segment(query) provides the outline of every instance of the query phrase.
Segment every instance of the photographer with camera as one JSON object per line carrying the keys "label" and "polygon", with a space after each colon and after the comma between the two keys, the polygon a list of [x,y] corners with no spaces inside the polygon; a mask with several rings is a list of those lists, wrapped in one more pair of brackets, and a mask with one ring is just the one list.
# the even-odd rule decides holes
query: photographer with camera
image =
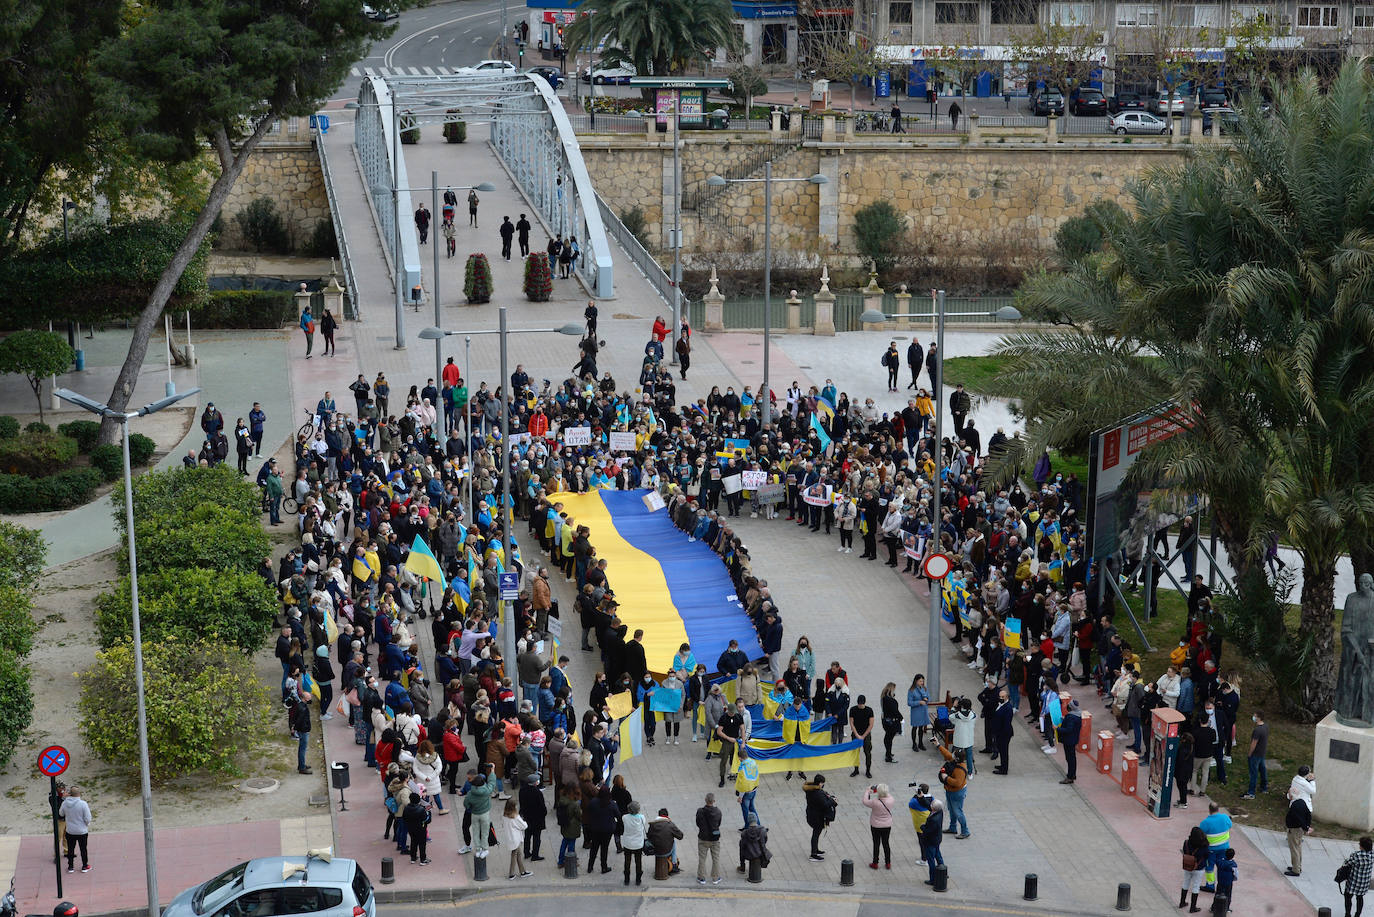
{"label": "photographer with camera", "polygon": [[953,729],[953,747],[963,753],[963,760],[970,774],[976,774],[976,766],[973,760],[973,747],[975,742],[977,714],[972,710],[972,702],[967,696],[961,696],[955,704],[956,708],[949,718]]}
{"label": "photographer with camera", "polygon": [[[946,805],[949,811],[949,827],[943,833],[956,834],[961,840],[971,836],[963,809],[967,793],[968,772],[965,749],[957,748],[952,752],[947,748],[944,739],[937,734],[935,738],[936,748],[947,762],[940,768],[939,779],[946,791]],[[967,698],[962,701],[967,704]]]}
{"label": "photographer with camera", "polygon": [[823,774],[818,773],[811,781],[806,781],[803,774],[803,789],[805,796],[805,815],[807,823],[811,828],[810,857],[811,862],[822,862],[824,851],[819,848],[820,833],[835,820],[837,805],[835,798],[824,789],[826,781]]}

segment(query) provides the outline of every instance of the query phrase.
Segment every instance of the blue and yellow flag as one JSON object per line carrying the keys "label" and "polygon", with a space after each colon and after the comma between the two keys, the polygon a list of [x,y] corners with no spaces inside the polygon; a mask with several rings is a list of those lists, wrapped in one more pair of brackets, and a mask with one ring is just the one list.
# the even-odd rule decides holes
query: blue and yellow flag
{"label": "blue and yellow flag", "polygon": [[417,575],[438,583],[440,590],[446,589],[447,583],[439,562],[421,536],[416,535],[413,540],[410,551],[405,562],[406,569]]}
{"label": "blue and yellow flag", "polygon": [[636,708],[619,723],[619,736],[620,742],[619,759],[621,763],[642,753],[643,721],[644,706]]}
{"label": "blue and yellow flag", "polygon": [[823,396],[817,398],[816,413],[824,417],[827,424],[831,423],[836,413],[835,406],[832,402]]}
{"label": "blue and yellow flag", "polygon": [[820,442],[823,450],[828,451],[832,444],[832,439],[821,424],[817,413],[812,413],[810,420],[810,428],[815,431]]}
{"label": "blue and yellow flag", "polygon": [[354,577],[360,581],[367,582],[376,577],[375,569],[370,564],[366,556],[360,557],[355,555],[353,559],[352,572]]}
{"label": "blue and yellow flag", "polygon": [[749,758],[757,762],[760,773],[773,773],[785,771],[795,771],[808,772],[820,770],[849,769],[858,766],[863,740],[857,740],[835,745],[812,745],[797,743],[770,748],[757,747],[752,740],[748,744]]}

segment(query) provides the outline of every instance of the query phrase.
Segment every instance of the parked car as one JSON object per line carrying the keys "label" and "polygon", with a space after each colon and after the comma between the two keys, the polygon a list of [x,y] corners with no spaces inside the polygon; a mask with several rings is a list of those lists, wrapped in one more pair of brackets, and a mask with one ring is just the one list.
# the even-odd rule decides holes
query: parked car
{"label": "parked car", "polygon": [[1080,88],[1073,94],[1070,105],[1070,112],[1075,115],[1105,115],[1107,111],[1107,100],[1102,91],[1094,88]]}
{"label": "parked car", "polygon": [[559,68],[551,66],[536,66],[528,69],[528,73],[542,77],[550,86],[553,90],[557,90],[563,82],[563,76],[562,72]]}
{"label": "parked car", "polygon": [[362,5],[362,14],[373,21],[384,22],[392,19],[399,18],[399,12],[392,9],[377,9],[369,5]]}
{"label": "parked car", "polygon": [[1119,113],[1109,118],[1107,122],[1107,131],[1119,134],[1156,134],[1163,135],[1171,133],[1172,129],[1168,122],[1147,112],[1128,111]]}
{"label": "parked car", "polygon": [[1107,109],[1109,113],[1114,114],[1124,111],[1141,111],[1146,109],[1146,102],[1138,93],[1123,91],[1115,94],[1108,100]]}
{"label": "parked car", "polygon": [[330,860],[312,856],[277,856],[254,859],[237,865],[212,879],[181,892],[162,912],[163,917],[221,917],[250,917],[263,914],[312,914],[321,917],[375,917],[375,898],[371,884],[361,867],[354,860],[337,858]]}
{"label": "parked car", "polygon": [[1150,101],[1149,111],[1155,115],[1168,116],[1166,115],[1182,116],[1185,111],[1185,103],[1181,94],[1177,92],[1162,91],[1155,94]]}
{"label": "parked car", "polygon": [[1240,133],[1242,129],[1239,115],[1232,107],[1216,107],[1202,110],[1202,128],[1204,133],[1211,133],[1215,129],[1219,130],[1219,135],[1236,134]]}
{"label": "parked car", "polygon": [[476,65],[457,68],[456,73],[463,74],[502,72],[514,73],[518,70],[513,63],[503,60],[488,59],[481,61]]}
{"label": "parked car", "polygon": [[1199,107],[1203,109],[1212,108],[1227,107],[1229,102],[1226,90],[1220,87],[1203,87],[1198,92]]}
{"label": "parked car", "polygon": [[1039,116],[1052,114],[1062,116],[1064,112],[1064,98],[1060,89],[1056,87],[1045,87],[1036,91],[1032,97],[1032,108],[1033,114]]}
{"label": "parked car", "polygon": [[582,81],[597,84],[627,85],[630,78],[639,75],[633,66],[626,64],[611,67],[583,68],[581,76]]}

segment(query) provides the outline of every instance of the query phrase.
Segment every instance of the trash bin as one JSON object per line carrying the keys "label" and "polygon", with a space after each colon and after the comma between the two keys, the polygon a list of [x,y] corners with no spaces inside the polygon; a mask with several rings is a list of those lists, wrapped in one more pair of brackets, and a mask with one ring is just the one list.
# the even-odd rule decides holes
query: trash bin
{"label": "trash bin", "polygon": [[309,125],[311,129],[318,129],[321,134],[327,134],[330,124],[328,115],[311,115],[309,118]]}

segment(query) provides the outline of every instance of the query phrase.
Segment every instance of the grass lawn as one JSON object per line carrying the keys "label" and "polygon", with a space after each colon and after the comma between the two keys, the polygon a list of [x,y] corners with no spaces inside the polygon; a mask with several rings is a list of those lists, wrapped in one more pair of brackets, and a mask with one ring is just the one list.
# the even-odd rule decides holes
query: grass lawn
{"label": "grass lawn", "polygon": [[991,381],[1001,370],[1005,363],[1004,359],[994,356],[953,357],[945,360],[942,368],[943,376],[943,384],[951,387],[962,383],[968,391],[974,394],[986,395]]}
{"label": "grass lawn", "polygon": [[[1283,832],[1287,807],[1286,790],[1299,765],[1312,765],[1316,725],[1297,722],[1281,713],[1273,680],[1260,668],[1229,646],[1223,648],[1221,673],[1239,676],[1242,697],[1233,753],[1233,763],[1227,766],[1228,786],[1218,784],[1214,769],[1207,796],[1225,807],[1239,823]],[[1143,620],[1143,597],[1127,592],[1132,611],[1141,624],[1154,651],[1143,654],[1142,671],[1147,678],[1156,679],[1167,669],[1169,652],[1176,646],[1186,620],[1186,599],[1170,586],[1158,592],[1158,615],[1146,624]],[[1249,800],[1241,800],[1248,783],[1246,756],[1252,724],[1249,716],[1256,710],[1264,710],[1270,730],[1268,750],[1270,792]],[[1359,838],[1361,832],[1314,820],[1317,836],[1351,840]],[[1118,626],[1129,643],[1139,644],[1129,620],[1118,620]],[[1196,820],[1206,814],[1205,807],[1189,806],[1189,818]],[[1297,625],[1298,608],[1293,605],[1290,624]]]}

